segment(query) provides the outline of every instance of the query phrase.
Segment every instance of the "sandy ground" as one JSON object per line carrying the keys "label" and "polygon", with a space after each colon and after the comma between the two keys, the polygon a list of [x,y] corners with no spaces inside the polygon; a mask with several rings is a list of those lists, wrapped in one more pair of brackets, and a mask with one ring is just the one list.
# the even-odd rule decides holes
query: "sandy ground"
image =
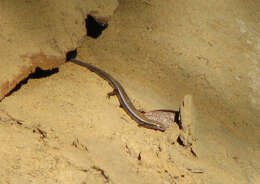
{"label": "sandy ground", "polygon": [[173,183],[198,183],[256,184],[260,182],[260,123],[259,119],[260,103],[260,65],[260,30],[259,19],[260,5],[257,0],[248,2],[243,0],[195,2],[189,1],[122,0],[112,16],[107,29],[96,39],[86,37],[78,49],[78,58],[102,68],[120,81],[137,107],[147,111],[155,109],[178,109],[187,93],[192,95],[193,102],[190,110],[192,114],[192,148],[198,157],[192,154],[189,147],[182,147],[176,140],[181,131],[175,123],[165,133],[139,127],[120,107],[117,98],[106,99],[106,94],[112,90],[106,81],[86,69],[71,63],[61,65],[58,72],[47,77],[31,79],[18,90],[0,102],[0,122],[1,158],[0,183],[160,183],[164,184]]}

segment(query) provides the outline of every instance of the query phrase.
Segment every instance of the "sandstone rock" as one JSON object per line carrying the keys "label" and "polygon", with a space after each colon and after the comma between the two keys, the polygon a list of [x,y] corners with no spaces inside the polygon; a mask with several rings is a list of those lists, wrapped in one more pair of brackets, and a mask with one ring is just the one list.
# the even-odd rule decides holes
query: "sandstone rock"
{"label": "sandstone rock", "polygon": [[113,13],[118,4],[116,0],[107,1],[103,0],[99,1],[91,0],[82,1],[78,0],[64,2],[60,0],[54,1],[49,0],[45,1],[29,1],[25,0],[17,1],[12,1],[4,0],[0,2],[1,11],[0,16],[0,53],[1,57],[0,64],[0,100],[4,98],[6,94],[10,92],[18,83],[24,79],[38,67],[44,70],[52,69],[60,65],[65,62],[67,52],[78,47],[86,34],[85,21],[88,14],[93,14],[94,17],[102,21],[107,21],[108,19]]}
{"label": "sandstone rock", "polygon": [[180,123],[182,131],[179,136],[178,139],[179,142],[185,146],[191,146],[192,144],[192,134],[193,128],[194,114],[193,108],[194,108],[193,104],[192,97],[191,95],[187,95],[185,96],[180,108]]}

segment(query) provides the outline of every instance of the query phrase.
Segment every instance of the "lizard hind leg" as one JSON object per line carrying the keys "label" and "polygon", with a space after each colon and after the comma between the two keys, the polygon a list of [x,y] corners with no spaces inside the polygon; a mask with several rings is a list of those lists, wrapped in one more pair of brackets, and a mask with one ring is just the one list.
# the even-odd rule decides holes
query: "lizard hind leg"
{"label": "lizard hind leg", "polygon": [[[113,91],[107,94],[107,97],[108,99],[112,96],[118,95],[119,93],[117,89],[114,89]],[[123,108],[123,104],[122,106],[121,101],[119,107],[122,108]],[[119,101],[120,101],[120,100],[119,99]]]}
{"label": "lizard hind leg", "polygon": [[118,94],[118,90],[116,89],[112,90],[114,91],[108,93],[107,96],[108,100],[111,96],[114,96]]}

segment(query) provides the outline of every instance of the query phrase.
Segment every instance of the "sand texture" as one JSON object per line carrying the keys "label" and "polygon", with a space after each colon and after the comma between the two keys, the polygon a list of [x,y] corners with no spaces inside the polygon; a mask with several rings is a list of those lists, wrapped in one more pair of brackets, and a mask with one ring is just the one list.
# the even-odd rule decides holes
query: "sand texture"
{"label": "sand texture", "polygon": [[[0,138],[1,142],[0,153],[0,183],[36,183],[40,184],[53,183],[69,183],[88,184],[93,183],[128,184],[256,184],[260,183],[260,1],[232,0],[205,1],[193,0],[182,1],[130,0],[96,1],[92,0],[56,1],[3,0],[0,4],[0,52],[1,56],[0,79]],[[107,82],[89,70],[70,62],[66,62],[66,52],[77,49],[77,59],[90,63],[104,70],[118,80],[126,90],[137,109],[148,111],[162,109],[181,110],[182,125],[174,123],[164,132],[156,131],[138,126],[120,107],[117,97],[107,98],[106,94],[113,90]],[[97,39],[86,36],[85,19],[90,12],[101,20],[107,20],[108,26]],[[38,67],[44,70],[57,68],[43,77],[30,77],[16,90],[6,96],[14,87]]]}

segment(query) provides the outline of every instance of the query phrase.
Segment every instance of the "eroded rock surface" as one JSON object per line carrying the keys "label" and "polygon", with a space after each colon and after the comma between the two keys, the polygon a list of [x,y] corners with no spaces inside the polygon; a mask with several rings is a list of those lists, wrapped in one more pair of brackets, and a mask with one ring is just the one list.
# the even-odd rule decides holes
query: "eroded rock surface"
{"label": "eroded rock surface", "polygon": [[30,73],[34,72],[35,68],[38,67],[45,70],[54,68],[65,62],[66,51],[67,52],[74,49],[80,45],[81,41],[86,34],[85,21],[88,14],[92,14],[98,18],[106,21],[110,18],[118,4],[116,0],[104,1],[106,0],[83,0],[66,1],[66,3],[60,0],[56,1],[46,0],[48,1],[6,0],[0,1],[0,53],[1,57],[0,64],[0,100],[22,80],[27,77]]}
{"label": "eroded rock surface", "polygon": [[[163,183],[200,184],[204,183],[243,184],[260,184],[259,110],[259,23],[259,0],[250,1],[242,0],[219,1],[169,0],[160,1],[154,0],[121,0],[107,28],[98,39],[86,38],[78,50],[78,59],[94,64],[110,74],[120,82],[137,108],[146,111],[157,109],[178,109],[186,94],[191,94],[195,112],[187,111],[192,117],[191,127],[192,133],[197,139],[191,143],[198,157],[191,153],[190,147],[181,146],[175,141],[182,131],[175,122],[164,132],[155,131],[140,127],[120,108],[117,97],[106,98],[106,94],[112,90],[106,82],[94,73],[72,63],[67,63],[59,67],[59,72],[45,78],[31,79],[17,91],[0,102],[0,165],[0,183],[88,183]],[[58,55],[55,49],[50,48],[45,50],[34,49],[29,53],[22,52],[23,64],[31,65],[31,58],[64,58],[64,53]],[[9,73],[1,73],[1,78],[7,77]],[[99,5],[100,9],[107,7]],[[38,49],[38,43],[33,45]],[[3,55],[8,60],[8,54]],[[62,7],[68,5],[58,4]]]}

